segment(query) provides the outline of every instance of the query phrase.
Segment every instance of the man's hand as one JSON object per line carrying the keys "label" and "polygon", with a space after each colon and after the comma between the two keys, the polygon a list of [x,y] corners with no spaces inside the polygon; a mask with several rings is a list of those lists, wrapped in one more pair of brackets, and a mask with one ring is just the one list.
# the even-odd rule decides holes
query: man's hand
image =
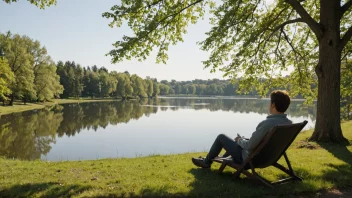
{"label": "man's hand", "polygon": [[237,142],[241,137],[237,136],[234,140]]}

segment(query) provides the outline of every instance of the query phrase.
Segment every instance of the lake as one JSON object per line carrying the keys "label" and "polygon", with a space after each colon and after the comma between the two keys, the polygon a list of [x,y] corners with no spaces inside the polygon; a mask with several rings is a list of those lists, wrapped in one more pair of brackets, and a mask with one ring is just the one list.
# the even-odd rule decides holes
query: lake
{"label": "lake", "polygon": [[[50,110],[46,109],[30,111],[1,116],[0,121],[0,155],[9,158],[16,158],[26,160],[35,160],[39,159],[51,161],[72,160],[81,160],[122,157],[134,157],[161,154],[170,154],[192,152],[207,151],[219,133],[224,133],[234,138],[238,133],[249,138],[259,122],[265,119],[268,114],[269,100],[263,99],[229,98],[217,98],[160,98],[152,100],[99,102],[59,105]],[[304,106],[302,101],[292,101],[287,114],[292,121],[297,122],[308,120],[307,128],[313,128],[316,116],[316,108]]]}

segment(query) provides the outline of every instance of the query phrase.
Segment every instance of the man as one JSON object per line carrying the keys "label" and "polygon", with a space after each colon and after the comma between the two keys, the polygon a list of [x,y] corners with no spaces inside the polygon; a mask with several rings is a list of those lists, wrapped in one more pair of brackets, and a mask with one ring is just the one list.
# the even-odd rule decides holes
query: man
{"label": "man", "polygon": [[231,155],[234,161],[239,164],[242,164],[261,141],[264,137],[270,130],[270,129],[276,125],[287,124],[292,124],[292,121],[288,119],[285,112],[288,108],[290,104],[290,97],[286,91],[275,91],[271,93],[270,98],[269,111],[271,115],[267,116],[267,119],[259,123],[257,127],[255,132],[253,132],[251,138],[248,140],[238,136],[234,139],[231,138],[223,134],[218,135],[205,159],[201,157],[197,158],[192,158],[192,161],[196,166],[204,168],[210,168],[212,163],[212,159],[218,156],[218,155],[224,147],[226,152],[223,157]]}

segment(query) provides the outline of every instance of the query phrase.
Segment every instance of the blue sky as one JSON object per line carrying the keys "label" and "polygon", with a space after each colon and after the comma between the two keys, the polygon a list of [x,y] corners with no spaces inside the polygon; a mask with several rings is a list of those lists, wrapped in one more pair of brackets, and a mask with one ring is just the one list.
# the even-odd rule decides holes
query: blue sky
{"label": "blue sky", "polygon": [[112,6],[119,3],[119,0],[58,0],[57,5],[41,10],[34,6],[23,0],[16,3],[6,4],[0,0],[0,32],[3,33],[10,30],[12,33],[25,34],[32,38],[40,41],[47,49],[50,56],[56,61],[62,60],[63,61],[70,60],[85,66],[91,65],[104,66],[110,70],[123,71],[128,71],[132,74],[137,74],[143,78],[147,76],[154,77],[160,80],[170,80],[172,79],[181,80],[222,78],[221,72],[211,74],[209,69],[203,69],[202,61],[207,59],[208,53],[200,50],[196,42],[201,41],[205,38],[205,33],[210,27],[208,21],[201,21],[196,25],[189,26],[188,33],[184,38],[184,43],[180,43],[176,46],[170,47],[169,58],[167,65],[155,63],[155,55],[150,57],[145,62],[139,62],[136,60],[126,61],[116,64],[110,64],[111,57],[105,56],[112,48],[112,43],[120,39],[125,33],[129,31],[128,27],[116,28],[110,28],[108,25],[109,21],[101,16],[103,12],[109,11]]}

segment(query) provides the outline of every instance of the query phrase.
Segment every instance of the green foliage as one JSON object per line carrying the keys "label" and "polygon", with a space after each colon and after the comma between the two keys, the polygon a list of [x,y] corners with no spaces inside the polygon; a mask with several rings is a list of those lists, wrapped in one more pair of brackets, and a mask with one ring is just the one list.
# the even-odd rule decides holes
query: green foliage
{"label": "green foliage", "polygon": [[39,41],[29,41],[28,45],[30,53],[33,58],[33,69],[35,77],[34,80],[35,87],[37,99],[40,101],[50,100],[54,98],[59,96],[63,91],[63,87],[60,83],[60,76],[56,72],[57,69],[56,66],[51,59],[49,55],[47,55],[47,51],[45,47],[41,47]]}
{"label": "green foliage", "polygon": [[[33,4],[38,7],[42,9],[43,9],[48,6],[54,5],[56,4],[56,0],[26,0],[28,1],[32,4]],[[17,2],[19,0],[3,0],[4,2],[9,3],[13,2]]]}
{"label": "green foliage", "polygon": [[137,75],[135,74],[131,76],[131,80],[134,93],[135,96],[137,96],[141,98],[147,97],[147,95],[144,83],[145,83],[143,79]]}
{"label": "green foliage", "polygon": [[64,88],[64,90],[62,96],[65,97],[80,97],[84,87],[83,86],[83,71],[82,67],[78,64],[77,65],[75,64],[77,63],[68,61],[64,64],[60,61],[57,66],[57,72],[60,77],[60,83]]}
{"label": "green foliage", "polygon": [[148,96],[148,97],[152,97],[154,91],[153,88],[154,88],[153,85],[153,81],[150,79],[146,79],[145,82],[145,89]]}
{"label": "green foliage", "polygon": [[168,59],[167,52],[170,44],[174,44],[178,42],[183,41],[182,37],[186,32],[189,22],[195,23],[198,19],[204,15],[204,10],[206,3],[201,0],[196,1],[192,0],[177,1],[171,0],[164,1],[162,0],[137,0],[139,1],[122,0],[120,6],[115,5],[111,8],[111,12],[102,13],[104,17],[114,20],[110,23],[111,27],[115,26],[120,27],[126,20],[136,36],[136,37],[123,36],[123,41],[118,41],[113,45],[118,49],[111,50],[109,54],[113,56],[112,62],[116,63],[124,58],[129,59],[136,57],[140,60],[145,60],[147,56],[149,56],[154,47],[158,47],[159,49],[157,57],[157,62],[164,62]]}
{"label": "green foliage", "polygon": [[170,86],[169,86],[163,83],[166,83],[164,82],[160,82],[163,84],[159,84],[160,91],[160,95],[169,95],[170,93]]}
{"label": "green foliage", "polygon": [[41,100],[50,100],[55,97],[57,97],[63,90],[59,77],[56,73],[56,67],[47,52],[46,48],[41,46],[40,41],[35,41],[26,36],[21,36],[17,34],[13,35],[9,32],[5,34],[0,34],[0,47],[5,54],[5,58],[10,66],[10,70],[14,76],[14,80],[10,79],[7,83],[10,90],[2,98],[10,96],[11,100],[9,104],[13,104],[13,100],[16,98],[21,99],[25,102],[36,99]]}
{"label": "green foliage", "polygon": [[10,68],[6,59],[1,57],[0,58],[0,101],[4,101],[8,99],[8,97],[6,97],[12,93],[9,87],[14,81],[14,75]]}
{"label": "green foliage", "polygon": [[194,95],[196,91],[196,86],[192,84],[188,87],[188,90],[189,94]]}
{"label": "green foliage", "polygon": [[153,81],[153,97],[157,97],[159,95],[160,91],[159,84],[155,81]]}
{"label": "green foliage", "polygon": [[5,56],[8,62],[15,77],[15,80],[11,83],[10,88],[12,92],[11,99],[14,97],[17,97],[25,101],[35,99],[36,93],[34,87],[34,75],[33,66],[34,58],[29,51],[30,45],[33,41],[29,38],[27,36],[13,35],[10,33],[5,34],[0,34],[0,44],[5,52]]}
{"label": "green foliage", "polygon": [[175,87],[175,94],[181,94],[182,92],[182,87],[178,82]]}
{"label": "green foliage", "polygon": [[107,72],[103,70],[100,70],[99,73],[99,79],[101,86],[101,90],[100,97],[107,97],[111,95],[112,93],[116,91],[117,83],[118,81],[111,75]]}
{"label": "green foliage", "polygon": [[131,83],[129,75],[125,73],[116,73],[112,75],[117,79],[118,82],[116,91],[117,95],[118,95],[124,99],[126,99],[131,96],[132,96],[133,92],[133,90],[132,83]]}

